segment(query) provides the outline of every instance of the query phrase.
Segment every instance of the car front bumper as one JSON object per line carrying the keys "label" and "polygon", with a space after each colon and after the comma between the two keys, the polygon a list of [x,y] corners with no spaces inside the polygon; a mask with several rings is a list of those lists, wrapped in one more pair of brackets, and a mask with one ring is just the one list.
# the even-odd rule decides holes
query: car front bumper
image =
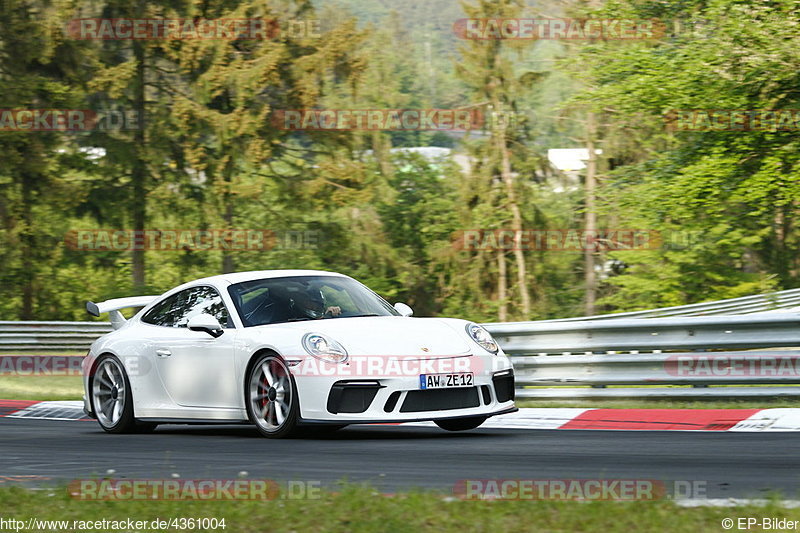
{"label": "car front bumper", "polygon": [[514,374],[509,362],[507,368],[474,374],[474,384],[469,387],[430,389],[420,389],[420,376],[409,376],[369,379],[365,378],[353,379],[338,377],[315,377],[295,376],[295,380],[300,393],[300,415],[303,422],[340,424],[361,423],[398,423],[414,421],[437,420],[473,417],[487,417],[514,411]]}

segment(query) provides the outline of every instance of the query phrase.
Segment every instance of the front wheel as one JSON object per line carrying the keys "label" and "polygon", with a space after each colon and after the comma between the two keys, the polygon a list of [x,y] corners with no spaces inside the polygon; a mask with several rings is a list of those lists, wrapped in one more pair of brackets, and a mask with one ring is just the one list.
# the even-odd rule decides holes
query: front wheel
{"label": "front wheel", "polygon": [[110,433],[125,433],[150,432],[155,428],[156,424],[137,421],[134,417],[133,400],[130,383],[122,363],[115,357],[111,355],[105,355],[98,360],[91,382],[91,393],[92,404],[98,421],[103,430]]}
{"label": "front wheel", "polygon": [[485,421],[487,417],[467,417],[469,418],[450,419],[433,421],[442,429],[449,431],[462,431],[474,429],[481,425]]}
{"label": "front wheel", "polygon": [[273,354],[265,354],[257,359],[249,371],[247,382],[246,402],[248,417],[254,423],[261,434],[269,438],[281,438],[288,437],[295,433],[298,427],[298,419],[299,403],[295,383],[283,359]]}

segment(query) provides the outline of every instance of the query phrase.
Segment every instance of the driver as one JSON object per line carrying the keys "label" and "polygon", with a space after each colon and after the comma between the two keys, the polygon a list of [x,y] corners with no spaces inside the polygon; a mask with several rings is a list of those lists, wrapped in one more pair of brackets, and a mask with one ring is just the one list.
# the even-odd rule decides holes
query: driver
{"label": "driver", "polygon": [[302,291],[292,296],[291,307],[295,314],[306,318],[317,319],[327,317],[338,317],[341,313],[341,308],[338,306],[325,306],[325,302],[323,294],[318,290],[312,288],[307,291]]}

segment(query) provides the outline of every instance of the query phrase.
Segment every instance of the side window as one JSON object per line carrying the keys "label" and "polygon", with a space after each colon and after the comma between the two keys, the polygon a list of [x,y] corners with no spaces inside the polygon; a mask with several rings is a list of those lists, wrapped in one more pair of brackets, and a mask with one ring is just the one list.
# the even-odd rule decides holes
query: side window
{"label": "side window", "polygon": [[177,321],[180,316],[182,307],[181,302],[185,300],[186,296],[190,289],[175,294],[163,300],[157,304],[142,316],[142,321],[149,324],[168,327],[175,327]]}
{"label": "side window", "polygon": [[337,287],[330,285],[325,285],[320,289],[325,299],[325,306],[337,306],[341,308],[344,313],[358,313],[358,306],[353,301],[349,294],[345,290],[341,290]]}
{"label": "side window", "polygon": [[211,287],[204,286],[190,289],[184,292],[188,292],[186,299],[181,307],[182,312],[177,322],[177,327],[185,327],[190,319],[197,315],[205,313],[210,314],[216,318],[223,327],[229,327],[229,316],[226,308],[219,293]]}
{"label": "side window", "polygon": [[142,317],[142,322],[167,327],[186,327],[189,319],[194,316],[203,313],[214,315],[223,327],[233,327],[229,323],[229,314],[220,296],[214,288],[204,286],[187,289],[171,296],[157,304]]}

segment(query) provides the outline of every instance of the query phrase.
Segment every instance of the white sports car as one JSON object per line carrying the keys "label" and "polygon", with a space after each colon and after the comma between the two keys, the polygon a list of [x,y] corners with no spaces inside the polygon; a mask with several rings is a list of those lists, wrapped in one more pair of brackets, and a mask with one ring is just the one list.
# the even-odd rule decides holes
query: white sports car
{"label": "white sports car", "polygon": [[[106,432],[117,433],[152,430],[158,423],[253,423],[264,436],[278,438],[296,434],[299,429],[315,426],[333,429],[356,423],[390,423],[431,420],[447,431],[474,429],[490,416],[514,411],[514,377],[511,363],[485,328],[468,321],[443,318],[411,318],[412,310],[400,302],[393,306],[358,281],[338,273],[303,270],[275,270],[220,275],[189,282],[158,296],[122,298],[99,303],[87,302],[87,311],[94,316],[109,312],[114,331],[96,339],[83,363],[85,410]],[[144,307],[128,321],[118,310],[130,307]]]}

